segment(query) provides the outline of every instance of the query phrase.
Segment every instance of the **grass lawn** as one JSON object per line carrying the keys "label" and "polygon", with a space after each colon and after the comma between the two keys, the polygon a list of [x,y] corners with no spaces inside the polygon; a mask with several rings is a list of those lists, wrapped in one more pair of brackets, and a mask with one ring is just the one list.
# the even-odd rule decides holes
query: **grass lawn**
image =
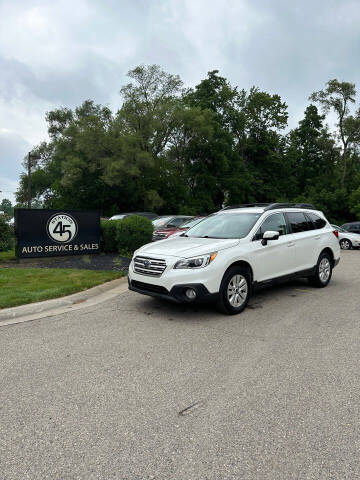
{"label": "grass lawn", "polygon": [[63,296],[87,289],[105,282],[124,276],[124,272],[100,271],[75,269],[19,268],[0,268],[0,309],[10,307],[26,304]]}

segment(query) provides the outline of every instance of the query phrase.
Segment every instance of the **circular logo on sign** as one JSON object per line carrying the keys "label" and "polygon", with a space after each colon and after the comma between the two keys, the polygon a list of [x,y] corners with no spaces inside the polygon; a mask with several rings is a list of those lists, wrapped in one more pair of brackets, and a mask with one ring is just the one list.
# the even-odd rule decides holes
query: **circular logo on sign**
{"label": "circular logo on sign", "polygon": [[53,215],[48,221],[47,226],[47,232],[50,238],[56,242],[61,243],[69,243],[74,239],[77,234],[78,228],[76,220],[70,215],[63,213]]}

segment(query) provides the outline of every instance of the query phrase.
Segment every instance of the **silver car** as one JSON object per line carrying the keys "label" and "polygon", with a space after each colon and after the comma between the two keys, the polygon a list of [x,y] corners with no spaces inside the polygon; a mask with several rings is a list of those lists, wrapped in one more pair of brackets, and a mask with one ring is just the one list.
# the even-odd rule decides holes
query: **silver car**
{"label": "silver car", "polygon": [[339,235],[339,242],[341,249],[348,250],[354,248],[359,248],[360,246],[360,234],[349,232],[343,228],[340,227],[336,225],[331,225],[338,231]]}

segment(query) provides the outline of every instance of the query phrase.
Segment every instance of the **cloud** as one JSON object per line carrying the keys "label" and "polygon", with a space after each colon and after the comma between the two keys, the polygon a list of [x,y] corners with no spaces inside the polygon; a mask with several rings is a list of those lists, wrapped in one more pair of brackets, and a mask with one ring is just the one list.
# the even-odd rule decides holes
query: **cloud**
{"label": "cloud", "polygon": [[0,129],[0,192],[0,199],[4,198],[8,198],[14,201],[14,194],[17,188],[17,180],[22,170],[22,162],[26,153],[30,150],[31,146],[25,139],[18,135],[8,131]]}
{"label": "cloud", "polygon": [[[113,0],[59,0],[53,3],[46,0],[0,0],[0,130],[19,138],[19,150],[38,143],[46,137],[45,111],[61,106],[74,107],[88,98],[116,109],[121,105],[120,88],[126,81],[126,72],[138,64],[160,64],[167,72],[180,74],[187,86],[194,86],[204,78],[209,70],[217,69],[235,85],[245,89],[255,85],[267,91],[280,94],[289,106],[290,126],[294,126],[301,117],[312,91],[322,88],[327,80],[331,78],[356,82],[359,77],[360,67],[356,61],[360,52],[360,38],[358,34],[360,7],[358,0],[304,0],[300,2],[257,0]],[[0,165],[10,161],[0,149]],[[15,182],[19,172],[12,170],[9,178]]]}

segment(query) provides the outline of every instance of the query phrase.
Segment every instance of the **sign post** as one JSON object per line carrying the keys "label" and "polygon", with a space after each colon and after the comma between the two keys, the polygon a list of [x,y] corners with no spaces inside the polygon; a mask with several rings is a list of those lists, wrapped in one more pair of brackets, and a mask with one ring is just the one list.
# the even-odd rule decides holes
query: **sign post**
{"label": "sign post", "polygon": [[72,210],[28,209],[15,209],[16,257],[21,258],[48,257],[59,256],[79,255],[100,253],[101,247],[100,211]]}

